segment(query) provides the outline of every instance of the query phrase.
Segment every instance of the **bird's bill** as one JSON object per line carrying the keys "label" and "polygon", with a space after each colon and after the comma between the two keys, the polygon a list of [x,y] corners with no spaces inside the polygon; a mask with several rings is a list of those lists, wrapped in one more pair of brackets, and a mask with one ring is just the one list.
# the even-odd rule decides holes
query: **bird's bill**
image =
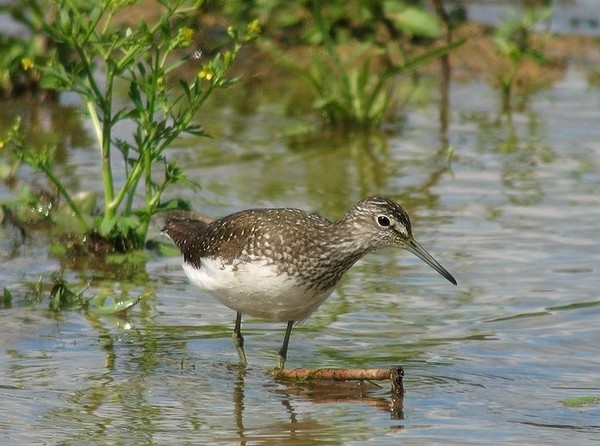
{"label": "bird's bill", "polygon": [[453,284],[457,286],[457,283],[453,276],[439,263],[418,243],[414,239],[410,239],[404,246],[408,251],[412,253],[418,257],[434,269],[440,274]]}

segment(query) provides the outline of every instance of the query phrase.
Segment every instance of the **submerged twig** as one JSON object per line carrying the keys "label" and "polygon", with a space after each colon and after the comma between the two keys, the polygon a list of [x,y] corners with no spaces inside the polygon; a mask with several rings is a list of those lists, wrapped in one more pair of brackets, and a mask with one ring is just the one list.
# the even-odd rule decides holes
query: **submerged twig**
{"label": "submerged twig", "polygon": [[335,368],[329,368],[309,369],[305,368],[291,369],[283,369],[271,371],[273,375],[279,378],[283,378],[307,380],[332,380],[337,381],[360,380],[376,381],[377,380],[390,380],[392,387],[392,391],[396,393],[404,393],[403,383],[404,369],[400,366],[395,366],[391,368],[359,368],[355,369]]}

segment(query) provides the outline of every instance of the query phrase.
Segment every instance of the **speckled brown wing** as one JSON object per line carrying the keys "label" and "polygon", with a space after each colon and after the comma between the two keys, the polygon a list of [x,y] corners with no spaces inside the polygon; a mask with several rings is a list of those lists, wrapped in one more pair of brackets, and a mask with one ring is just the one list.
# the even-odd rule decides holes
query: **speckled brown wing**
{"label": "speckled brown wing", "polygon": [[290,257],[292,248],[299,248],[305,238],[296,236],[301,227],[305,231],[312,229],[310,236],[306,237],[310,244],[316,241],[315,237],[320,233],[320,228],[332,223],[318,216],[293,209],[253,209],[239,212],[208,223],[194,219],[175,217],[168,218],[163,230],[181,250],[185,262],[200,269],[202,258],[212,258],[219,257],[224,263],[230,263],[241,258],[249,253],[256,255],[264,255],[281,262],[284,269],[287,263],[296,263],[291,259],[283,259],[284,255]]}
{"label": "speckled brown wing", "polygon": [[248,232],[243,223],[245,212],[228,216],[210,223],[197,220],[177,217],[167,219],[163,230],[179,248],[186,262],[200,269],[202,258],[211,257],[220,257],[226,262],[238,257],[247,241]]}

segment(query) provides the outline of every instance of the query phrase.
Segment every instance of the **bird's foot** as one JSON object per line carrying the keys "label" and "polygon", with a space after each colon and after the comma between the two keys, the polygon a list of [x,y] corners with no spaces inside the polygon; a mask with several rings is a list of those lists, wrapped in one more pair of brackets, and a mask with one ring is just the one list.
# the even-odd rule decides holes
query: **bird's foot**
{"label": "bird's foot", "polygon": [[278,354],[277,359],[275,370],[276,371],[282,370],[286,361],[286,357],[283,356]]}
{"label": "bird's foot", "polygon": [[239,360],[239,364],[244,367],[247,366],[247,361],[244,348],[244,340],[240,333],[238,333],[234,332],[233,336],[232,336],[235,347],[238,354]]}

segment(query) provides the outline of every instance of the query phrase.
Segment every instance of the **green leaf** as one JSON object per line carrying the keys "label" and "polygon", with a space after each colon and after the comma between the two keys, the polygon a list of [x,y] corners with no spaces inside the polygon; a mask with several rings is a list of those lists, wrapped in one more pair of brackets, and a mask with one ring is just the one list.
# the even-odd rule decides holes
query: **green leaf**
{"label": "green leaf", "polygon": [[127,233],[131,230],[135,230],[140,224],[140,220],[138,216],[134,215],[125,216],[118,218],[117,222],[117,226],[119,230],[123,233]]}
{"label": "green leaf", "polygon": [[150,259],[150,255],[146,251],[140,250],[130,252],[126,253],[114,253],[107,255],[106,260],[107,264],[117,264],[117,265],[129,263],[138,264],[142,264],[146,262]]}
{"label": "green leaf", "polygon": [[582,396],[580,397],[572,397],[567,399],[562,402],[565,407],[574,408],[590,405],[595,405],[600,403],[600,396]]}
{"label": "green leaf", "polygon": [[38,195],[33,193],[31,189],[26,185],[23,185],[19,190],[17,196],[17,201],[20,203],[25,203],[32,204],[37,202],[37,199]]}
{"label": "green leaf", "polygon": [[129,96],[132,101],[138,110],[139,110],[143,109],[143,105],[138,85],[138,84],[135,80],[130,83],[129,94]]}
{"label": "green leaf", "polygon": [[105,236],[109,235],[112,230],[115,226],[118,220],[118,216],[114,216],[110,217],[106,216],[102,219],[99,230],[101,235]]}
{"label": "green leaf", "polygon": [[76,294],[70,290],[64,282],[60,281],[54,285],[50,293],[50,309],[57,311],[58,310],[77,308],[85,308],[86,302],[82,300],[80,295]]}
{"label": "green leaf", "polygon": [[9,289],[8,290],[5,286],[3,290],[2,305],[5,309],[6,308],[10,307],[12,304],[12,294]]}
{"label": "green leaf", "polygon": [[179,198],[174,198],[169,200],[159,203],[156,209],[157,211],[172,210],[184,210],[189,211],[191,210],[191,206],[189,201]]}
{"label": "green leaf", "polygon": [[66,246],[58,243],[55,243],[50,246],[49,252],[50,256],[59,258],[64,256],[67,254],[68,250]]}
{"label": "green leaf", "polygon": [[416,36],[424,37],[433,39],[441,36],[442,30],[439,22],[436,17],[421,8],[410,6],[403,7],[399,10],[400,6],[394,7],[389,5],[398,2],[386,2],[386,11],[396,9],[396,13],[388,13],[391,18],[395,21],[400,29],[406,32]]}
{"label": "green leaf", "polygon": [[73,201],[78,207],[81,212],[87,214],[91,214],[95,210],[96,204],[96,193],[89,191],[80,191],[72,197]]}
{"label": "green leaf", "polygon": [[[53,207],[50,217],[51,221],[55,224],[58,229],[65,233],[80,234],[87,231],[84,231],[77,216],[71,207],[64,203],[62,203],[57,206]],[[81,213],[81,216],[90,228],[93,222],[93,220],[91,213]]]}
{"label": "green leaf", "polygon": [[164,257],[176,257],[180,255],[180,251],[178,247],[172,244],[160,243],[157,244],[157,249],[159,254]]}
{"label": "green leaf", "polygon": [[367,58],[364,63],[359,73],[357,84],[358,91],[362,94],[367,87],[369,80],[371,76],[370,68],[371,64],[371,59]]}
{"label": "green leaf", "polygon": [[107,316],[114,315],[125,312],[135,306],[141,299],[143,295],[139,295],[136,299],[130,299],[120,300],[113,303],[114,304],[100,306],[98,307],[93,307],[88,310],[89,313],[98,316]]}

